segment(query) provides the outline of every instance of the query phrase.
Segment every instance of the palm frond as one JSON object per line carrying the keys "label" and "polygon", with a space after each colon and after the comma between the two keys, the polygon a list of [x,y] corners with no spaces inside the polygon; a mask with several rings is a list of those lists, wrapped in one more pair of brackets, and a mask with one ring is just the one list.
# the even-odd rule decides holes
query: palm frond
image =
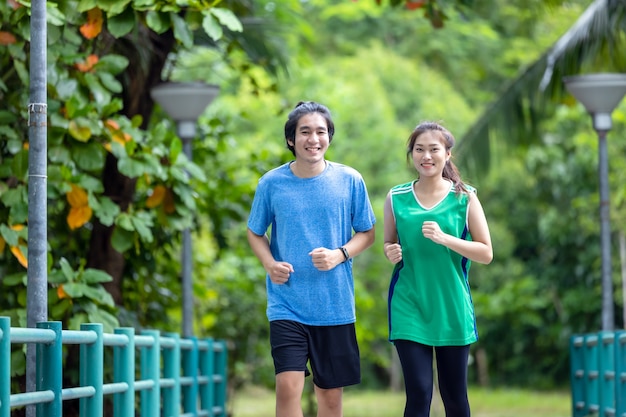
{"label": "palm frond", "polygon": [[459,140],[456,153],[461,161],[460,165],[474,174],[487,171],[499,150],[524,149],[530,144],[540,142],[539,127],[542,120],[549,116],[552,108],[566,96],[562,80],[564,76],[577,74],[581,72],[598,70],[604,72],[608,70],[620,72],[626,70],[626,48],[624,48],[624,30],[626,26],[626,0],[595,0],[585,11],[570,29],[541,57],[523,70],[517,77],[507,84],[497,98]]}

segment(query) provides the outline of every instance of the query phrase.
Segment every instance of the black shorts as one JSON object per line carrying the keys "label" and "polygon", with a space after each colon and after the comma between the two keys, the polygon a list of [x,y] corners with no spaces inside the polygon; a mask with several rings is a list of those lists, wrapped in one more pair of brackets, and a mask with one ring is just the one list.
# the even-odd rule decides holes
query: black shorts
{"label": "black shorts", "polygon": [[354,323],[334,326],[311,326],[288,320],[270,321],[270,341],[276,374],[287,371],[304,371],[306,376],[310,374],[306,363],[310,361],[315,386],[325,389],[335,388],[358,384],[361,380],[360,369],[360,358]]}

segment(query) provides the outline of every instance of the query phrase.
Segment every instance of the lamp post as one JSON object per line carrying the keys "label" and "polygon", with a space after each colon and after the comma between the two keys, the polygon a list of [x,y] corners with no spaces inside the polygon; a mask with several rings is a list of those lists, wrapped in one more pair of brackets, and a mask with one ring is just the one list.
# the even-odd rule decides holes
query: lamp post
{"label": "lamp post", "polygon": [[626,74],[597,73],[584,75],[565,77],[564,82],[568,90],[577,100],[583,104],[587,111],[592,117],[594,130],[597,132],[599,140],[599,167],[600,205],[602,292],[602,330],[611,332],[614,328],[614,312],[611,258],[609,190],[608,177],[608,156],[606,136],[612,125],[611,114],[626,93]]}
{"label": "lamp post", "polygon": [[[188,160],[192,161],[192,141],[196,134],[197,119],[219,93],[219,86],[197,82],[168,82],[156,86],[151,91],[151,96],[177,124],[177,133],[183,144],[183,151]],[[186,227],[183,231],[182,239],[181,262],[182,314],[182,337],[190,337],[193,333],[193,315],[192,266],[192,245],[190,228]]]}

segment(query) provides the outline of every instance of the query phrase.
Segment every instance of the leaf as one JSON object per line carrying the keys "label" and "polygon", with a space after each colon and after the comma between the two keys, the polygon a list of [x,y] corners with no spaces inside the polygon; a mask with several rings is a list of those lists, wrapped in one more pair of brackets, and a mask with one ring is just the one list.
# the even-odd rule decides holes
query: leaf
{"label": "leaf", "polygon": [[147,214],[143,216],[139,214],[130,218],[135,229],[138,233],[143,241],[148,242],[148,243],[153,241],[153,236],[152,232],[150,228],[153,224],[151,218]]}
{"label": "leaf", "polygon": [[95,142],[85,145],[77,146],[72,149],[72,158],[79,167],[87,171],[96,171],[101,169],[104,167],[105,159],[105,152],[100,144]]}
{"label": "leaf", "polygon": [[92,9],[87,12],[87,22],[80,27],[80,33],[87,39],[92,39],[99,35],[102,31],[103,19],[103,15],[101,10],[97,7]]}
{"label": "leaf", "polygon": [[202,22],[202,26],[205,31],[209,37],[215,41],[219,40],[223,35],[223,29],[213,15],[209,14],[205,14]]}
{"label": "leaf", "polygon": [[82,275],[82,279],[88,284],[108,282],[114,281],[111,275],[104,271],[92,268],[87,268]]}
{"label": "leaf", "polygon": [[112,235],[111,240],[111,244],[114,249],[121,253],[123,253],[132,248],[133,244],[133,235],[131,232],[124,230],[120,228],[115,228]]}
{"label": "leaf", "polygon": [[61,319],[65,314],[65,313],[70,311],[73,305],[70,297],[66,295],[66,298],[62,299],[56,304],[50,306],[50,312],[51,318],[56,319]]}
{"label": "leaf", "polygon": [[27,274],[23,273],[16,273],[4,277],[3,279],[2,277],[2,284],[6,286],[26,285],[27,279]]}
{"label": "leaf", "polygon": [[125,230],[130,232],[134,231],[134,228],[132,224],[131,217],[128,213],[121,213],[116,219],[115,224],[121,228]]}
{"label": "leaf", "polygon": [[127,8],[123,13],[113,16],[109,16],[107,20],[107,28],[110,34],[116,38],[120,38],[129,33],[136,26],[135,14],[132,8]]}
{"label": "leaf", "polygon": [[193,36],[191,31],[189,27],[183,18],[174,13],[170,13],[173,25],[173,30],[175,38],[182,43],[185,48],[193,48]]}
{"label": "leaf", "polygon": [[70,318],[68,322],[68,329],[71,330],[80,330],[80,328],[81,324],[90,322],[88,315],[84,313],[80,312],[82,313],[74,313]]}
{"label": "leaf", "polygon": [[69,212],[67,218],[67,223],[71,230],[79,228],[88,222],[91,218],[93,214],[91,207],[87,206],[83,206],[79,207],[72,207]]}
{"label": "leaf", "polygon": [[74,280],[75,272],[66,258],[61,258],[59,262],[60,267],[63,274],[68,282],[72,282]]}
{"label": "leaf", "polygon": [[84,296],[84,290],[89,287],[86,284],[82,283],[73,282],[69,282],[69,283],[64,284],[64,291],[69,297],[74,299],[79,298]]}
{"label": "leaf", "polygon": [[135,178],[140,176],[146,172],[147,168],[145,164],[141,161],[136,160],[132,158],[126,157],[118,161],[118,168],[121,173],[131,178]]}
{"label": "leaf", "polygon": [[101,286],[96,287],[86,286],[84,289],[84,296],[92,300],[97,302],[98,304],[102,304],[111,306],[115,306],[113,300],[110,294]]}
{"label": "leaf", "polygon": [[101,309],[97,309],[88,313],[89,321],[93,323],[101,323],[103,326],[103,332],[109,333],[113,333],[115,328],[119,327],[119,322],[117,318],[108,312]]}
{"label": "leaf", "polygon": [[115,93],[121,93],[123,88],[121,83],[115,78],[115,76],[110,73],[106,72],[98,72],[97,75],[100,81],[104,87],[111,91]]}
{"label": "leaf", "polygon": [[165,213],[168,214],[173,214],[176,210],[174,194],[172,190],[168,188],[163,202],[163,208]]}
{"label": "leaf", "polygon": [[243,32],[243,27],[240,21],[232,11],[228,9],[222,8],[214,7],[209,10],[211,14],[215,16],[223,26],[225,26],[230,30],[234,32]]}
{"label": "leaf", "polygon": [[169,15],[150,10],[146,14],[146,22],[148,27],[158,34],[162,34],[170,28],[170,22]]}
{"label": "leaf", "polygon": [[99,62],[97,66],[99,70],[116,75],[120,73],[125,70],[129,66],[129,62],[128,58],[120,55],[113,54],[109,54],[100,58]]}
{"label": "leaf", "polygon": [[4,250],[6,246],[6,241],[0,235],[0,253],[4,252]]}
{"label": "leaf", "polygon": [[110,226],[114,223],[116,216],[120,213],[120,209],[118,205],[112,201],[109,197],[104,196],[99,198],[99,207],[94,208],[94,214],[104,226]]}
{"label": "leaf", "polygon": [[81,142],[88,142],[91,137],[91,129],[87,126],[81,126],[77,123],[77,119],[75,119],[70,121],[68,130],[71,136],[75,139]]}

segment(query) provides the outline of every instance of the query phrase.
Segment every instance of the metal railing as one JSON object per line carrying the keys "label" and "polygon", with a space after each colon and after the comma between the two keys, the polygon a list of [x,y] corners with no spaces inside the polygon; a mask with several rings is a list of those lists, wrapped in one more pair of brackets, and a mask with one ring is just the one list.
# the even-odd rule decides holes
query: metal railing
{"label": "metal railing", "polygon": [[573,417],[581,417],[591,415],[597,415],[601,417],[621,417],[626,415],[626,331],[615,332],[602,331],[597,333],[582,335],[575,335],[570,338],[570,371]]}
{"label": "metal railing", "polygon": [[[78,331],[62,330],[60,322],[39,322],[36,328],[10,328],[10,318],[0,316],[0,417],[10,417],[11,409],[35,404],[37,417],[62,417],[62,401],[78,399],[80,417],[104,417],[104,396],[112,395],[113,417],[135,417],[137,408],[141,417],[157,417],[226,416],[227,350],[225,342],[211,339],[182,338],[176,333],[161,334],[156,330],[145,330],[136,336],[134,328],[116,328],[113,334],[103,333],[102,324],[83,324]],[[35,392],[11,393],[11,344],[36,343],[36,360],[37,386]],[[80,345],[79,387],[63,387],[63,345]],[[104,383],[105,355],[105,346],[113,349],[112,382]],[[139,352],[139,365],[135,358]]]}

